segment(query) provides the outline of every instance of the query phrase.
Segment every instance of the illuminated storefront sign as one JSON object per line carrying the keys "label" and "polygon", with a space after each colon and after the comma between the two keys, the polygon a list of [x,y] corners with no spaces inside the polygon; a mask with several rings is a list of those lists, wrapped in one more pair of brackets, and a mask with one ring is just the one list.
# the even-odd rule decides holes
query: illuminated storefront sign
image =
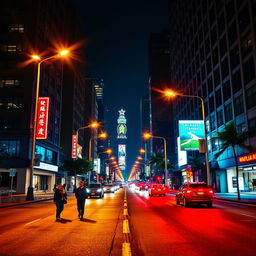
{"label": "illuminated storefront sign", "polygon": [[94,171],[99,174],[100,172],[100,158],[96,158],[98,159],[94,159]]}
{"label": "illuminated storefront sign", "polygon": [[49,103],[49,97],[39,97],[38,101],[38,105],[37,118],[36,139],[47,139],[48,121]]}
{"label": "illuminated storefront sign", "polygon": [[127,128],[126,123],[127,121],[125,117],[125,110],[121,109],[121,110],[117,112],[119,112],[119,116],[117,122],[118,123],[117,130],[117,138],[120,139],[127,139],[126,132],[127,134]]}
{"label": "illuminated storefront sign", "polygon": [[119,144],[118,147],[118,163],[120,167],[121,170],[125,170],[126,162],[126,145],[124,144]]}
{"label": "illuminated storefront sign", "polygon": [[187,150],[185,151],[194,150],[199,150],[199,140],[204,139],[204,125],[203,121],[199,120],[179,120],[179,125],[180,145],[180,150]]}
{"label": "illuminated storefront sign", "polygon": [[249,154],[241,156],[238,157],[238,162],[240,163],[244,163],[256,161],[256,153],[252,153],[250,154]]}
{"label": "illuminated storefront sign", "polygon": [[179,166],[186,165],[187,163],[187,151],[181,151],[180,148],[180,137],[177,138],[178,152],[178,164]]}
{"label": "illuminated storefront sign", "polygon": [[77,158],[77,139],[76,135],[72,135],[72,158]]}
{"label": "illuminated storefront sign", "polygon": [[78,158],[82,158],[82,146],[78,144],[77,145],[77,156]]}

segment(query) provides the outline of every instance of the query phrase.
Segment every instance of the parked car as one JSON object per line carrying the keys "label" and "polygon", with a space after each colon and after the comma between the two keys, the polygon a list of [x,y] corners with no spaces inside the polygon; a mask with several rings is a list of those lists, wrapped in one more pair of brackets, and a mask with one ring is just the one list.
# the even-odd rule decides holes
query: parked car
{"label": "parked car", "polygon": [[116,190],[115,185],[113,184],[104,184],[103,188],[105,193],[114,193]]}
{"label": "parked car", "polygon": [[208,208],[212,207],[213,196],[214,192],[212,188],[205,183],[203,182],[189,182],[181,186],[176,194],[176,203],[179,204],[181,203],[186,207],[193,203],[202,204],[207,204]]}
{"label": "parked car", "polygon": [[167,189],[164,185],[160,184],[153,184],[151,185],[150,186],[148,190],[149,194],[149,196],[159,195],[160,196],[166,196],[167,190]]}
{"label": "parked car", "polygon": [[93,183],[89,184],[86,190],[87,190],[88,196],[88,197],[92,198],[90,197],[96,197],[103,198],[104,196],[104,192],[103,187],[101,183]]}

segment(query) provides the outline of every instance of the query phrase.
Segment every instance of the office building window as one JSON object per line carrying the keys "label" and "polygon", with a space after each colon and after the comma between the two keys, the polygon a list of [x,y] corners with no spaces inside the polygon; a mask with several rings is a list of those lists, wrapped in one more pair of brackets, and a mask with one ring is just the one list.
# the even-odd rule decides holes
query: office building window
{"label": "office building window", "polygon": [[255,69],[254,60],[252,56],[248,61],[243,64],[243,68],[244,80],[244,84],[246,84],[253,80],[255,77]]}
{"label": "office building window", "polygon": [[237,44],[230,52],[230,59],[231,69],[233,70],[236,66],[240,64],[239,54],[239,50]]}
{"label": "office building window", "polygon": [[246,91],[246,104],[248,109],[254,107],[256,104],[256,85],[253,86],[247,90]]}
{"label": "office building window", "polygon": [[20,81],[16,79],[7,79],[3,80],[0,80],[0,88],[9,87],[13,87],[20,86]]}
{"label": "office building window", "polygon": [[209,108],[210,112],[214,111],[214,96],[210,96],[212,97],[209,97]]}
{"label": "office building window", "polygon": [[235,11],[235,7],[234,0],[232,0],[228,2],[225,9],[226,9],[226,14],[228,24],[229,22],[234,16]]}
{"label": "office building window", "polygon": [[36,145],[35,150],[35,155],[40,155],[40,160],[43,162],[45,162],[45,157],[46,149],[43,147]]}
{"label": "office building window", "polygon": [[210,76],[207,81],[208,83],[208,93],[210,94],[213,90],[213,85],[212,76]]}
{"label": "office building window", "polygon": [[227,46],[226,35],[224,34],[222,38],[220,40],[220,54],[222,58],[226,53],[227,51]]}
{"label": "office building window", "polygon": [[219,89],[215,92],[216,106],[217,108],[222,105],[222,99],[221,88]]}
{"label": "office building window", "polygon": [[213,67],[217,65],[218,63],[218,47],[215,47],[213,50],[212,54],[213,66]]}
{"label": "office building window", "polygon": [[247,32],[245,36],[244,35],[242,39],[241,40],[241,48],[242,56],[245,57],[252,51],[253,47],[253,39],[252,34],[251,32]]}
{"label": "office building window", "polygon": [[11,24],[10,26],[10,30],[8,31],[13,32],[24,33],[24,24]]}
{"label": "office building window", "polygon": [[229,45],[230,46],[235,42],[237,38],[237,33],[236,22],[235,19],[228,29],[228,33]]}
{"label": "office building window", "polygon": [[242,33],[250,23],[250,17],[249,10],[247,2],[246,4],[238,14],[238,21],[240,33]]}
{"label": "office building window", "polygon": [[218,111],[217,112],[217,125],[218,127],[222,125],[224,123],[223,116],[223,110],[222,109]]}
{"label": "office building window", "polygon": [[20,153],[20,141],[18,140],[0,140],[0,154],[9,157],[18,157]]}
{"label": "office building window", "polygon": [[218,66],[214,72],[214,82],[216,88],[220,83],[220,77],[219,68]]}
{"label": "office building window", "polygon": [[210,124],[211,130],[215,130],[216,128],[216,120],[215,113],[213,113],[210,117]]}
{"label": "office building window", "polygon": [[222,80],[226,79],[225,78],[229,73],[229,68],[228,59],[226,56],[225,59],[221,62],[221,66]]}
{"label": "office building window", "polygon": [[244,123],[240,123],[242,124],[236,125],[237,133],[241,134],[242,133],[246,131],[246,124]]}
{"label": "office building window", "polygon": [[248,121],[248,129],[251,130],[255,130],[256,128],[256,118],[254,118],[249,120]]}
{"label": "office building window", "polygon": [[225,28],[225,20],[224,13],[222,13],[220,17],[218,19],[218,29],[219,35],[221,35]]}
{"label": "office building window", "polygon": [[224,110],[225,114],[225,121],[226,123],[231,120],[233,119],[232,107],[231,103],[230,103],[226,105]]}
{"label": "office building window", "polygon": [[231,96],[231,91],[230,82],[228,79],[223,85],[223,95],[224,101],[228,100]]}
{"label": "office building window", "polygon": [[232,76],[232,82],[233,94],[234,94],[239,91],[242,87],[241,80],[241,76],[240,69],[238,69]]}
{"label": "office building window", "polygon": [[240,95],[234,99],[234,111],[236,116],[242,114],[244,111],[243,98],[243,94]]}

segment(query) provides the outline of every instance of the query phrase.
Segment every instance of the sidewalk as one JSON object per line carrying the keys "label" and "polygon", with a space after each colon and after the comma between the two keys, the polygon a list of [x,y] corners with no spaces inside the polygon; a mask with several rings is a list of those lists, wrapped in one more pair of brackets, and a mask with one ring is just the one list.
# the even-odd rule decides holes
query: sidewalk
{"label": "sidewalk", "polygon": [[[237,202],[242,203],[255,204],[256,206],[256,192],[240,192],[241,200],[238,200],[237,197],[237,193],[215,193],[214,195],[214,199],[221,200]],[[170,193],[175,194],[177,193],[177,190],[169,190]]]}

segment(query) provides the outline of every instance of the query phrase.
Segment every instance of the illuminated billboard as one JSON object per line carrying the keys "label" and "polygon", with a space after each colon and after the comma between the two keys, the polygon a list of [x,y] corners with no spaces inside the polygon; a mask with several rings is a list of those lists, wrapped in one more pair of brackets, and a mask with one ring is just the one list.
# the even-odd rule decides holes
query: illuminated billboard
{"label": "illuminated billboard", "polygon": [[127,139],[126,132],[127,134],[127,128],[125,114],[125,110],[121,109],[121,110],[117,112],[119,112],[119,116],[117,122],[118,123],[117,128],[117,138],[120,139]]}
{"label": "illuminated billboard", "polygon": [[187,151],[181,151],[180,148],[180,137],[177,138],[178,152],[178,165],[179,167],[183,165],[186,165],[187,163]]}
{"label": "illuminated billboard", "polygon": [[47,139],[48,123],[49,104],[49,97],[39,97],[38,101],[37,118],[36,135],[36,139]]}
{"label": "illuminated billboard", "polygon": [[194,150],[199,150],[199,141],[197,140],[204,139],[204,122],[201,120],[179,120],[179,125],[180,145],[180,150],[182,151],[187,150],[185,151]]}
{"label": "illuminated billboard", "polygon": [[96,173],[100,173],[100,158],[96,158],[95,160],[94,158],[94,170]]}
{"label": "illuminated billboard", "polygon": [[126,162],[126,145],[124,144],[119,144],[118,147],[118,163],[121,170],[125,170]]}

